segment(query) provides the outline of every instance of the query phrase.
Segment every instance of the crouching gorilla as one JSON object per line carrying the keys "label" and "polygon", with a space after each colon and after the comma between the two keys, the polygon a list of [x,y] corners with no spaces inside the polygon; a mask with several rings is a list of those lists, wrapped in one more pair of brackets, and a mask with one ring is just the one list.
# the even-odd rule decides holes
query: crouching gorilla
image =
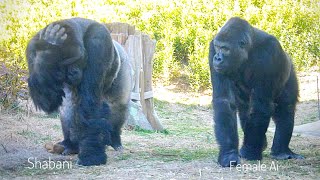
{"label": "crouching gorilla", "polygon": [[[230,19],[210,43],[209,60],[211,75],[211,81],[213,88],[213,108],[214,106],[215,135],[220,148],[218,161],[221,166],[233,166],[240,163],[240,157],[250,160],[262,160],[262,152],[267,145],[266,133],[271,116],[276,124],[276,129],[271,152],[271,156],[276,159],[303,159],[301,155],[296,154],[289,149],[289,144],[292,134],[294,123],[295,108],[298,96],[298,87],[296,74],[291,60],[282,48],[279,42],[275,37],[253,27],[246,21],[236,17]],[[244,138],[243,145],[239,154],[238,147],[237,118],[237,111],[241,122],[241,126],[244,132]]]}
{"label": "crouching gorilla", "polygon": [[78,153],[78,164],[83,165],[94,165],[105,164],[107,159],[105,152],[105,146],[110,145],[116,150],[122,149],[120,136],[121,128],[127,117],[132,83],[131,74],[132,70],[127,56],[122,47],[117,43],[112,41],[110,34],[105,26],[92,20],[78,18],[55,21],[37,33],[30,41],[26,50],[29,72],[28,84],[31,97],[36,107],[48,113],[55,111],[60,107],[60,113],[64,139],[60,144],[64,146],[64,150],[63,154]]}

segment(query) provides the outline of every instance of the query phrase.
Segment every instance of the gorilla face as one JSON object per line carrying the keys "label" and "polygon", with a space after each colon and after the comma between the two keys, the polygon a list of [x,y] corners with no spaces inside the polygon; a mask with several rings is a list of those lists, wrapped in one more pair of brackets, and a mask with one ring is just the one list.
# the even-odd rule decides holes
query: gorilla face
{"label": "gorilla face", "polygon": [[214,68],[218,73],[227,74],[232,73],[238,70],[241,65],[248,59],[248,52],[244,47],[245,44],[244,41],[240,41],[239,43],[235,44],[229,43],[231,42],[226,42],[215,40],[214,43],[214,48],[216,53],[213,58],[213,62]]}
{"label": "gorilla face", "polygon": [[229,74],[237,71],[242,64],[247,61],[248,57],[248,53],[250,49],[252,43],[250,34],[251,30],[249,24],[241,25],[243,22],[239,21],[237,24],[228,22],[226,24],[220,31],[217,35],[214,40],[214,48],[215,54],[212,60],[215,71],[219,73],[225,74]]}

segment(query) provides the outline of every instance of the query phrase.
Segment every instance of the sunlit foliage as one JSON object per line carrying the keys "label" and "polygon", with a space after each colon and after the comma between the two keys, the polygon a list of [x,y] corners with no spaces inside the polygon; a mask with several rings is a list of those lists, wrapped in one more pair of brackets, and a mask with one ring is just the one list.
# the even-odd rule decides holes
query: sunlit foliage
{"label": "sunlit foliage", "polygon": [[[11,86],[18,89],[25,88],[25,83],[20,82],[26,69],[25,49],[28,41],[37,31],[53,21],[73,17],[84,17],[106,23],[118,21],[130,23],[149,35],[157,41],[153,75],[155,79],[167,84],[177,79],[183,80],[195,91],[209,88],[208,49],[210,41],[227,19],[233,16],[239,16],[246,19],[254,26],[276,36],[280,41],[283,47],[290,55],[299,70],[306,70],[314,66],[320,67],[320,3],[316,0],[229,0],[222,1],[216,0],[109,0],[97,0],[93,1],[81,0],[1,0],[0,5],[0,86]],[[4,76],[4,68],[13,70],[18,78],[10,82]],[[4,98],[0,96],[0,104]],[[1,92],[6,88],[0,87]]]}

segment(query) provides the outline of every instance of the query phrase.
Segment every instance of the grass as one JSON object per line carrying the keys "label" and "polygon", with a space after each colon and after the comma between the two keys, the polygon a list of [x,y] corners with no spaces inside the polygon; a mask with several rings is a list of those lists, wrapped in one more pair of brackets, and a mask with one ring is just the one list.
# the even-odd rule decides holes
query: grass
{"label": "grass", "polygon": [[25,130],[21,130],[23,131],[17,133],[17,134],[22,136],[27,139],[31,139],[33,140],[35,144],[42,144],[46,142],[51,141],[53,140],[51,136],[49,135],[45,135],[39,134],[31,130],[27,130],[29,129]]}
{"label": "grass", "polygon": [[37,137],[37,134],[35,132],[28,130],[23,130],[20,132],[18,132],[18,134],[28,139],[33,139]]}
{"label": "grass", "polygon": [[59,118],[60,116],[58,112],[54,112],[50,114],[39,114],[38,117],[45,120],[49,120],[53,118]]}
{"label": "grass", "polygon": [[182,149],[178,148],[169,149],[159,148],[155,148],[152,153],[152,154],[154,158],[159,159],[165,162],[174,161],[190,161],[207,158],[212,158],[216,156],[217,152],[216,150],[208,148],[202,148],[191,150],[186,148]]}
{"label": "grass", "polygon": [[[214,135],[212,125],[212,112],[210,106],[210,98],[207,104],[199,105],[196,97],[189,94],[185,94],[170,92],[167,94],[161,94],[161,97],[156,97],[155,104],[156,111],[165,129],[164,131],[150,131],[139,128],[132,130],[123,130],[122,141],[125,148],[124,153],[118,153],[109,147],[107,151],[108,159],[108,164],[104,166],[85,167],[81,167],[74,165],[72,169],[68,170],[55,170],[29,169],[25,168],[25,164],[21,164],[13,167],[9,170],[0,168],[1,177],[8,178],[16,177],[23,178],[33,178],[46,179],[55,178],[68,179],[72,178],[81,179],[93,179],[97,178],[104,179],[123,179],[127,178],[136,179],[142,178],[149,179],[197,179],[201,176],[202,179],[212,179],[212,177],[227,179],[258,179],[260,176],[267,179],[315,179],[320,176],[320,145],[318,139],[302,137],[293,137],[290,145],[293,150],[300,153],[307,158],[303,160],[276,161],[270,158],[270,150],[273,139],[273,133],[267,131],[268,143],[268,148],[264,151],[262,163],[268,165],[275,163],[280,167],[278,171],[255,172],[257,171],[238,172],[235,168],[222,168],[217,165],[218,147]],[[37,116],[27,118],[20,115],[13,117],[18,121],[9,121],[20,125],[24,123],[33,125],[32,128],[27,129],[23,125],[21,130],[14,125],[4,129],[15,129],[18,136],[33,143],[31,147],[40,147],[40,152],[44,152],[43,146],[46,141],[55,142],[62,139],[62,134],[59,120],[53,117]],[[314,121],[313,111],[304,116],[305,111],[301,105],[298,109],[301,115],[298,116],[298,121],[304,123],[310,118]],[[242,160],[242,164],[249,164],[254,165],[259,162],[253,161],[246,161]],[[243,138],[243,132],[239,129],[240,146]],[[25,148],[17,145],[15,153],[19,154],[19,150]],[[59,160],[63,157],[55,155],[51,155]],[[74,163],[77,156],[72,156]],[[1,160],[7,160],[4,155]],[[193,100],[185,101],[188,97]],[[21,162],[26,161],[22,157]],[[9,156],[7,161],[10,162]],[[307,103],[315,103],[311,101]],[[7,147],[9,151],[12,149]]]}
{"label": "grass", "polygon": [[19,171],[19,175],[32,177],[38,175],[42,175],[55,174],[59,174],[63,173],[67,171],[66,169],[41,169],[31,168],[33,169],[25,168],[21,168]]}
{"label": "grass", "polygon": [[141,128],[138,126],[136,127],[135,127],[133,132],[138,135],[142,135],[141,136],[157,133],[161,133],[167,135],[169,134],[169,131],[166,129],[165,129],[161,131],[146,130]]}

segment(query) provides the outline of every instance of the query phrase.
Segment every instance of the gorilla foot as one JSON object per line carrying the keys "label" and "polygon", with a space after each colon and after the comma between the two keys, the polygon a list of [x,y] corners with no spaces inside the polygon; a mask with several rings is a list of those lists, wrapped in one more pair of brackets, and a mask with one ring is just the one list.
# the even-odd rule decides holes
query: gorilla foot
{"label": "gorilla foot", "polygon": [[65,148],[63,152],[60,154],[65,155],[78,154],[79,152],[79,150],[77,149],[69,148]]}
{"label": "gorilla foot", "polygon": [[238,154],[238,152],[234,151],[230,151],[228,152],[224,152],[219,154],[219,156],[218,160],[219,164],[223,167],[228,167],[237,166],[235,165],[240,164],[240,158]]}
{"label": "gorilla foot", "polygon": [[116,151],[123,152],[124,149],[122,145],[112,145],[113,149]]}
{"label": "gorilla foot", "polygon": [[295,159],[303,159],[305,158],[301,155],[295,153],[290,150],[286,151],[288,152],[276,153],[271,152],[271,157],[274,159],[280,160]]}
{"label": "gorilla foot", "polygon": [[74,144],[69,141],[64,140],[64,141],[57,143],[58,144],[62,146],[63,146],[64,149],[61,154],[64,155],[78,154],[79,152],[79,150],[78,145]]}
{"label": "gorilla foot", "polygon": [[249,147],[244,145],[240,150],[240,157],[245,159],[248,160],[261,160],[262,158],[262,150],[258,150],[257,148]]}
{"label": "gorilla foot", "polygon": [[86,166],[99,165],[106,164],[107,160],[107,157],[105,153],[101,153],[103,154],[91,154],[87,156],[83,156],[79,155],[78,157],[77,164],[79,165]]}

